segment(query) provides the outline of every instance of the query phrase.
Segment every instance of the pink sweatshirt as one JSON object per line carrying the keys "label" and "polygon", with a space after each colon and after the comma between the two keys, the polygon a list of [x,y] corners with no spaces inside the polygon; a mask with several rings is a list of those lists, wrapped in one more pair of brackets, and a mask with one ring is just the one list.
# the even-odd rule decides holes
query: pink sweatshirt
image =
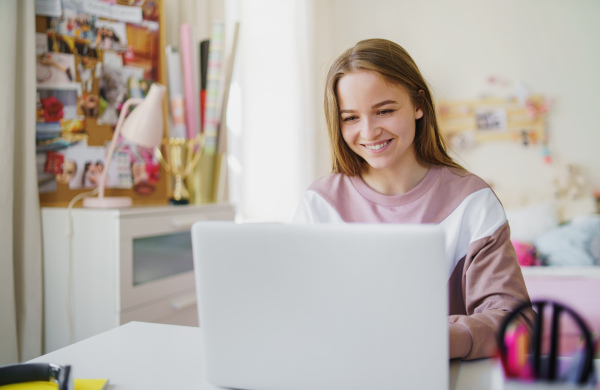
{"label": "pink sweatshirt", "polygon": [[[473,359],[492,356],[497,348],[496,337],[503,318],[512,310],[529,299],[515,251],[510,240],[510,231],[503,207],[491,189],[482,179],[466,171],[444,166],[432,166],[424,179],[412,191],[396,196],[387,196],[379,194],[366,185],[359,176],[351,177],[341,174],[332,174],[317,180],[306,191],[294,218],[294,223],[435,223],[443,227],[446,237],[446,259],[448,268],[449,306],[450,358]],[[535,314],[532,309],[524,319],[531,326]]]}

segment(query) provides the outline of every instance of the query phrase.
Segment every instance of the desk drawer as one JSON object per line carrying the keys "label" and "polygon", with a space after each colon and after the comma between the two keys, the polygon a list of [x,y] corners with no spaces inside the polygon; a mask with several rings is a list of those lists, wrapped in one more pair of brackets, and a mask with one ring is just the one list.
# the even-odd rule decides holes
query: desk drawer
{"label": "desk drawer", "polygon": [[138,308],[121,312],[120,319],[120,324],[124,324],[132,321],[136,321],[189,326],[198,326],[198,316],[195,289],[191,289],[181,293]]}

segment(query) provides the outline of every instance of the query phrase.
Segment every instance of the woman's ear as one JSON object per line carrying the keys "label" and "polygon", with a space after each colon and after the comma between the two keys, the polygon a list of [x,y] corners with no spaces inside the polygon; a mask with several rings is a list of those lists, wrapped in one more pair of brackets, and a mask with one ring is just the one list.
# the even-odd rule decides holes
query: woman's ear
{"label": "woman's ear", "polygon": [[[415,116],[415,120],[422,118],[424,114],[423,112],[422,105],[420,104],[416,106]],[[418,92],[421,97],[421,99],[419,100],[423,101],[425,96],[425,91],[422,89],[421,88]]]}
{"label": "woman's ear", "polygon": [[415,113],[415,120],[417,120],[423,117],[423,111],[421,107],[417,107]]}

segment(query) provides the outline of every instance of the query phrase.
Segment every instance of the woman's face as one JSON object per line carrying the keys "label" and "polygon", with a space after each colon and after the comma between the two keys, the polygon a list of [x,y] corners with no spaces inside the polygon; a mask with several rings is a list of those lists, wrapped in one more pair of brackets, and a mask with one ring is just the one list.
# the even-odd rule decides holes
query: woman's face
{"label": "woman's face", "polygon": [[378,170],[396,170],[404,164],[411,164],[417,161],[413,144],[415,133],[415,121],[423,116],[422,109],[414,106],[407,92],[403,86],[391,84],[375,73],[367,71],[357,71],[345,75],[338,81],[337,90],[340,113],[340,125],[343,138],[349,147],[366,161],[370,168]]}
{"label": "woman's face", "polygon": [[56,179],[59,183],[64,184],[68,184],[71,179],[75,176],[76,170],[76,165],[74,161],[67,159],[62,164],[61,168],[61,172],[60,174],[56,176]]}

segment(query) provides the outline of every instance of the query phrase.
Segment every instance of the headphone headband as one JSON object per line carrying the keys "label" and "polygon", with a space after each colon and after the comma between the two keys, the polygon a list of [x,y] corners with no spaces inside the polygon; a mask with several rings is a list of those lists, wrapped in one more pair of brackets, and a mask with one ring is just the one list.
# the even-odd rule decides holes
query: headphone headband
{"label": "headphone headband", "polygon": [[59,390],[74,390],[70,376],[71,365],[64,366],[51,363],[28,363],[26,364],[19,364],[0,366],[0,386],[23,382],[40,381],[53,381],[57,383]]}

